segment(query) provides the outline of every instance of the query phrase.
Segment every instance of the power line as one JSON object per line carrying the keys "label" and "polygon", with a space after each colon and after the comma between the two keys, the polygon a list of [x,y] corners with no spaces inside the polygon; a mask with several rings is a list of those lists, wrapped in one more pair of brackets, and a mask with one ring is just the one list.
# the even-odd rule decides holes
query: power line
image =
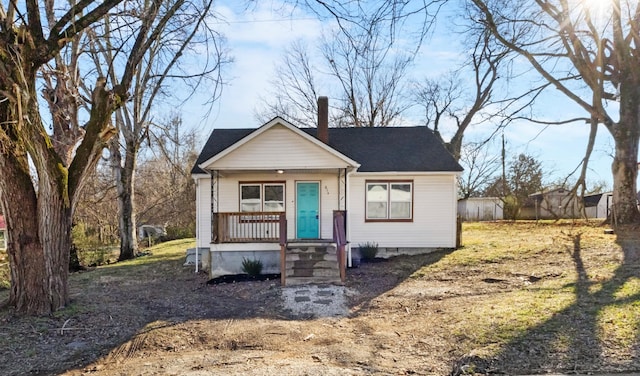
{"label": "power line", "polygon": [[217,22],[213,24],[239,24],[262,23],[279,22],[300,21],[304,21],[317,20],[317,18],[313,18],[312,17],[308,18],[289,18],[275,19],[253,20],[231,21]]}

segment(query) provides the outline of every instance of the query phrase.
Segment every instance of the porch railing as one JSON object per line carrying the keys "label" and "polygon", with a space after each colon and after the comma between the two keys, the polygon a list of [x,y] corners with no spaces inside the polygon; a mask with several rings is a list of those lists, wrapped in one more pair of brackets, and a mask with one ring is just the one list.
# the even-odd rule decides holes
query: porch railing
{"label": "porch railing", "polygon": [[213,243],[233,243],[256,242],[278,242],[280,235],[280,217],[283,212],[223,212],[219,213],[213,213],[213,226],[212,230],[213,238]]}

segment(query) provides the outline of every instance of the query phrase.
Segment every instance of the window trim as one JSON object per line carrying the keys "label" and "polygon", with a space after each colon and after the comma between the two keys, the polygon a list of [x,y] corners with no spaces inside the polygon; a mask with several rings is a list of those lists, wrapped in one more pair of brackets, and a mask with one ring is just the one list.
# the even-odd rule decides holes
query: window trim
{"label": "window trim", "polygon": [[282,186],[282,190],[283,196],[282,198],[283,210],[273,212],[286,212],[286,181],[240,181],[238,185],[238,212],[242,213],[242,186],[260,186],[260,210],[257,212],[264,212],[264,192],[265,186],[273,185],[277,185]]}
{"label": "window trim", "polygon": [[[365,193],[364,197],[365,211],[364,217],[366,222],[413,222],[414,218],[414,180],[379,180],[365,180]],[[391,203],[391,184],[409,184],[411,189],[410,214],[410,218],[389,218]],[[367,198],[368,190],[368,186],[371,184],[386,184],[387,188],[387,201],[386,199],[387,209],[386,218],[368,218],[368,204],[369,202]]]}

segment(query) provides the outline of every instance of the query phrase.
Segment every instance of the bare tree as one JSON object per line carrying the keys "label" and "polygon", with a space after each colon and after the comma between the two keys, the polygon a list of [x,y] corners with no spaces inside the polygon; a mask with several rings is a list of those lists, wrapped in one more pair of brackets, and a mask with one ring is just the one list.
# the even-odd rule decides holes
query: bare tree
{"label": "bare tree", "polygon": [[[522,56],[536,72],[568,98],[584,109],[590,115],[591,135],[583,161],[579,183],[584,184],[588,161],[595,140],[598,122],[602,124],[612,135],[615,145],[615,154],[612,167],[614,181],[613,194],[613,216],[615,226],[640,222],[636,193],[638,146],[640,135],[640,69],[640,33],[637,25],[640,18],[640,3],[616,0],[609,1],[610,8],[606,14],[593,14],[588,2],[574,2],[563,0],[510,1],[496,0],[472,0],[482,16],[476,19],[481,26],[490,30],[498,42]],[[581,77],[579,81],[567,79],[567,77]]]}
{"label": "bare tree", "polygon": [[[375,25],[371,25],[371,34],[360,35],[356,40],[354,32],[347,37],[339,32],[334,33],[331,38],[324,38],[321,43],[321,63],[314,65],[308,51],[300,42],[296,42],[289,48],[276,72],[276,78],[273,82],[273,93],[263,100],[266,108],[257,114],[263,120],[278,115],[283,115],[299,124],[316,124],[316,100],[319,91],[316,81],[329,82],[323,86],[338,88],[328,93],[322,93],[338,99],[334,103],[331,115],[332,123],[338,126],[370,127],[394,125],[409,104],[401,95],[404,87],[405,77],[413,56],[394,52],[392,47],[382,41],[380,35],[376,34]],[[324,66],[324,70],[315,67]]]}
{"label": "bare tree", "polygon": [[[457,161],[460,159],[464,135],[470,125],[491,119],[497,114],[501,112],[500,104],[509,102],[504,95],[494,95],[494,89],[499,79],[499,71],[509,57],[508,50],[500,46],[496,46],[488,32],[480,30],[473,35],[468,62],[460,69],[448,72],[438,79],[427,79],[422,83],[417,84],[414,95],[418,104],[423,107],[427,124],[432,126],[435,133],[442,139],[441,132],[441,126],[446,121],[452,121],[455,125],[455,131],[451,138],[445,145]],[[472,82],[461,79],[461,75],[472,77]],[[495,107],[490,114],[488,107]]]}
{"label": "bare tree", "polygon": [[318,70],[313,66],[305,44],[301,40],[296,40],[285,50],[281,63],[277,65],[274,78],[270,80],[273,88],[266,98],[262,98],[263,108],[256,111],[256,116],[261,122],[265,122],[276,116],[284,116],[289,120],[298,125],[312,125],[317,126],[317,98],[320,94],[316,83],[317,79],[314,73]]}
{"label": "bare tree", "polygon": [[496,175],[499,171],[501,167],[502,158],[500,154],[493,154],[489,153],[485,143],[477,143],[471,142],[463,146],[459,162],[464,169],[464,171],[458,182],[460,196],[463,198],[476,197],[480,196],[484,189],[495,180]]}
{"label": "bare tree", "polygon": [[[98,77],[91,92],[82,133],[72,121],[67,128],[54,128],[54,132],[49,133],[41,114],[37,91],[39,73],[43,67],[64,51],[74,46],[72,41],[85,30],[99,23],[108,12],[118,10],[112,17],[119,18],[130,12],[136,12],[136,3],[113,0],[98,2],[86,1],[63,5],[47,0],[43,10],[35,0],[27,0],[23,3],[11,2],[0,5],[0,143],[0,198],[8,227],[8,249],[11,272],[11,289],[8,303],[20,314],[47,314],[64,306],[69,302],[68,273],[72,218],[83,187],[91,170],[95,168],[102,149],[118,131],[111,125],[111,116],[127,99],[135,71],[150,45],[159,37],[161,26],[173,20],[174,14],[186,3],[179,1],[166,8],[161,0],[151,1],[152,6],[140,17],[132,20],[131,44],[120,50],[127,60],[121,67],[120,79],[110,89],[107,85],[108,77]],[[65,142],[74,138],[79,135],[75,142]],[[33,176],[29,165],[34,167]]]}
{"label": "bare tree", "polygon": [[140,162],[139,170],[141,178],[137,181],[139,220],[143,223],[157,225],[164,225],[171,234],[195,236],[192,232],[195,227],[195,184],[190,174],[190,170],[197,158],[198,154],[196,143],[197,135],[194,129],[185,129],[181,118],[178,114],[174,114],[154,128],[150,136],[152,148],[146,152],[149,155]]}
{"label": "bare tree", "polygon": [[[222,84],[221,73],[223,65],[228,62],[222,43],[224,39],[206,24],[211,21],[213,0],[203,0],[199,2],[183,2],[179,0],[165,0],[165,7],[181,5],[175,9],[175,16],[172,21],[158,26],[158,38],[149,41],[149,46],[133,74],[130,100],[115,112],[115,124],[121,137],[113,138],[109,148],[111,164],[116,184],[119,216],[120,250],[119,260],[132,259],[137,253],[135,187],[136,166],[139,153],[152,125],[154,111],[162,101],[171,100],[179,102],[192,95],[201,84],[205,84],[207,100],[211,103],[219,97]],[[115,67],[124,63],[118,52],[121,46],[126,44],[130,34],[131,21],[127,18],[107,18],[103,27],[90,30],[92,53],[99,74],[110,77],[113,83],[119,79]],[[186,66],[182,62],[196,54],[200,57],[200,50],[209,52],[197,68]],[[147,3],[135,14],[130,15],[135,18],[137,14],[145,14],[153,4]],[[187,87],[187,91],[181,98],[176,87]],[[102,67],[108,67],[108,72],[102,71]]]}
{"label": "bare tree", "polygon": [[416,52],[420,47],[424,39],[428,36],[434,20],[442,6],[447,3],[447,0],[426,0],[420,1],[392,0],[372,2],[332,0],[289,0],[288,3],[308,9],[322,19],[332,19],[337,22],[338,28],[347,40],[352,40],[357,46],[357,41],[362,34],[372,33],[374,27],[379,37],[384,39],[387,47],[393,46],[399,37],[406,41],[413,40]]}
{"label": "bare tree", "polygon": [[322,47],[323,56],[329,67],[331,76],[338,82],[340,90],[337,94],[340,102],[340,114],[339,126],[369,127],[394,125],[404,110],[409,106],[407,102],[401,100],[400,95],[404,88],[404,82],[408,67],[414,56],[397,52],[387,45],[380,36],[378,29],[379,25],[373,24],[369,27],[370,32],[351,39],[340,38],[340,34],[324,40]]}

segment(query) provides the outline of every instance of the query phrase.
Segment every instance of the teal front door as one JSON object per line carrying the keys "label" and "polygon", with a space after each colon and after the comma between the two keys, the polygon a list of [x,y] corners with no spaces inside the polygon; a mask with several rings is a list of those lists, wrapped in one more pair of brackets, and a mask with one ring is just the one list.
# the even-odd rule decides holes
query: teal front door
{"label": "teal front door", "polygon": [[298,182],[296,187],[297,227],[296,225],[297,237],[299,239],[315,239],[319,238],[319,182]]}

